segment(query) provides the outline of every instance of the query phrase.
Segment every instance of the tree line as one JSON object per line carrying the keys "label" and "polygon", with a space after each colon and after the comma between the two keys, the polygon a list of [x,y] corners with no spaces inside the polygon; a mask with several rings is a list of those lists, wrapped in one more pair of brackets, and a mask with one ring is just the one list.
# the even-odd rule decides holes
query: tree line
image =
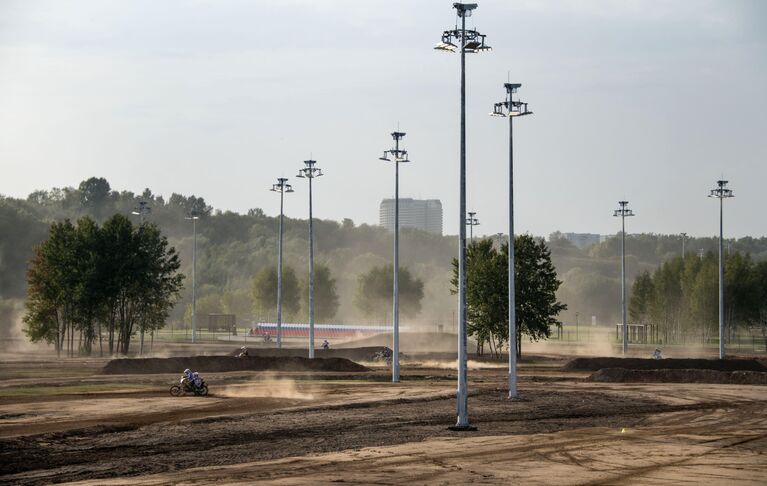
{"label": "tree line", "polygon": [[[718,255],[713,252],[707,252],[701,257],[694,255],[673,258],[665,262],[653,272],[646,271],[637,276],[632,286],[629,304],[629,314],[632,323],[656,326],[662,343],[708,342],[718,340],[718,322],[719,304]],[[763,335],[767,330],[767,261],[755,262],[748,253],[725,254],[724,269],[724,303],[726,336],[730,340],[738,329],[760,328]]]}
{"label": "tree line", "polygon": [[[0,312],[0,329],[10,329],[26,296],[26,271],[35,247],[47,238],[50,224],[68,219],[74,222],[85,215],[100,225],[115,212],[128,216],[140,201],[147,202],[152,211],[145,219],[156,225],[179,252],[181,273],[191,277],[193,236],[191,222],[183,219],[192,212],[197,213],[197,292],[198,306],[208,303],[219,312],[236,313],[240,321],[260,317],[254,301],[253,278],[264,269],[274,266],[277,258],[278,219],[255,207],[243,213],[215,210],[200,196],[176,194],[161,196],[148,189],[138,191],[116,190],[103,178],[92,177],[75,186],[35,191],[25,198],[0,197],[0,306],[11,311]],[[620,321],[620,239],[612,238],[589,248],[578,248],[554,232],[548,242],[552,262],[562,283],[557,291],[557,299],[569,306],[558,315],[564,322],[574,322],[576,311],[582,316],[597,316],[597,323],[611,325]],[[361,275],[391,263],[392,233],[376,225],[356,224],[350,220],[336,221],[316,219],[315,224],[316,260],[327,266],[335,283],[339,304],[333,320],[346,322],[371,319],[357,302]],[[440,236],[404,228],[401,232],[401,265],[423,284],[424,297],[416,321],[435,329],[438,324],[452,322],[457,300],[450,295],[451,260],[455,255],[456,235]],[[653,272],[661,263],[681,254],[681,240],[677,235],[629,234],[626,239],[628,285],[643,271]],[[290,217],[293,201],[286,200],[284,247],[285,265],[293,268],[298,279],[301,316],[306,314],[304,287],[308,273],[308,221]],[[755,262],[767,259],[767,238],[746,237],[724,242],[731,251],[749,252]],[[169,320],[176,326],[190,323],[191,284],[187,281],[179,296],[179,304],[171,310]],[[687,238],[686,249],[689,255],[717,249],[717,238]],[[387,304],[382,304],[374,315],[376,319],[385,318]]]}
{"label": "tree line", "polygon": [[43,341],[54,345],[58,355],[90,354],[97,343],[100,356],[104,353],[104,340],[109,354],[129,352],[132,336],[138,331],[143,343],[144,334],[162,327],[181,289],[184,276],[179,273],[179,256],[154,224],[135,225],[126,217],[118,214],[109,218],[101,226],[86,216],[73,224],[68,220],[51,224],[47,239],[34,248],[28,271],[28,288],[24,331],[33,342]]}

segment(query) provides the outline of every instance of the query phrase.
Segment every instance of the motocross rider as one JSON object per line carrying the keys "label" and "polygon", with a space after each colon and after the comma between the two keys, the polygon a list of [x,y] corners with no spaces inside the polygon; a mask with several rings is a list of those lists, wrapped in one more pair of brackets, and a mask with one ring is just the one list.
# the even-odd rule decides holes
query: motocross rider
{"label": "motocross rider", "polygon": [[190,388],[194,387],[198,388],[201,386],[202,380],[198,372],[193,372],[189,369],[185,369],[183,373],[183,378],[185,378],[187,387]]}

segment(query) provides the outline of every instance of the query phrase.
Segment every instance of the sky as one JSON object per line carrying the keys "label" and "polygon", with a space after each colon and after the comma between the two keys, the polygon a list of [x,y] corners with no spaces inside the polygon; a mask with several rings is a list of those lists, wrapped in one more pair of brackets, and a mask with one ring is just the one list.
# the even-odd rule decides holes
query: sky
{"label": "sky", "polygon": [[[307,180],[294,178],[306,158],[316,159],[326,175],[314,181],[314,217],[377,224],[379,201],[394,194],[394,166],[377,158],[393,144],[390,133],[399,128],[412,163],[400,167],[400,196],[442,200],[445,232],[455,234],[459,225],[459,56],[432,50],[444,30],[456,27],[451,0],[282,0],[274,2],[237,0],[0,0],[0,194],[23,198],[34,190],[76,185],[90,176],[106,177],[114,189],[202,195],[214,208],[242,212],[258,207],[272,215],[279,213],[279,197],[268,190],[278,177],[290,177],[296,192],[286,196],[285,214],[305,219],[308,213]],[[711,236],[718,232],[718,201],[705,197],[723,175],[736,197],[725,202],[725,233],[732,237],[767,235],[765,192],[767,162],[767,3],[759,0],[612,0],[483,0],[468,23],[487,37],[492,53],[467,55],[467,209],[477,212],[479,234],[508,233],[508,122],[488,116],[494,102],[503,100],[506,80],[522,83],[519,94],[535,114],[514,121],[515,232],[547,235],[553,231],[615,234],[621,222],[612,216],[618,200],[627,200],[637,216],[627,221],[627,231]]]}

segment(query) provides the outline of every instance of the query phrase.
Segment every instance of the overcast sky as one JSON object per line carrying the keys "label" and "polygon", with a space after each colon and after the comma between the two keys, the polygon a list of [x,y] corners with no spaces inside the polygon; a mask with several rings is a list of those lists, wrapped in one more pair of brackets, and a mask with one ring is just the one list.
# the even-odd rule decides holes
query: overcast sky
{"label": "overcast sky", "polygon": [[[394,167],[377,159],[392,143],[389,133],[400,126],[412,163],[401,168],[400,196],[441,199],[445,213],[445,232],[458,232],[459,56],[431,50],[443,31],[456,25],[451,1],[355,0],[204,1],[0,0],[0,194],[22,197],[36,189],[74,185],[91,176],[106,177],[114,189],[202,195],[215,208],[242,212],[257,206],[274,215],[279,209],[278,197],[267,190],[278,176],[289,176],[297,192],[286,197],[286,215],[307,217],[306,181],[293,177],[311,153],[326,174],[315,185],[315,216],[377,224],[379,200],[393,195]],[[502,100],[508,72],[535,114],[515,122],[515,192],[517,231],[547,236],[553,230],[614,234],[620,224],[612,215],[618,200],[626,198],[638,216],[629,220],[628,231],[712,235],[718,231],[717,202],[705,197],[723,173],[737,197],[725,203],[725,232],[731,236],[767,236],[767,3],[759,0],[591,1],[484,0],[470,20],[495,50],[467,58],[468,204],[480,220],[479,233],[507,232],[508,163],[507,122],[487,116],[493,102]]]}

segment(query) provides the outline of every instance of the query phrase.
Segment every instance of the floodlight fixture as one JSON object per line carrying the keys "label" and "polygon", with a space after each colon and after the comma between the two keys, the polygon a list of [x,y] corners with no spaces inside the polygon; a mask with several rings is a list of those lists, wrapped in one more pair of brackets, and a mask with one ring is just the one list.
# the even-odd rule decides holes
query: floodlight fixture
{"label": "floodlight fixture", "polygon": [[474,216],[476,216],[476,212],[468,212],[468,218],[466,218],[466,223],[469,227],[470,234],[469,237],[470,242],[473,241],[473,227],[476,226],[480,225],[480,224],[479,220]]}
{"label": "floodlight fixture", "polygon": [[500,117],[516,117],[534,114],[529,110],[528,103],[515,99],[515,95],[521,86],[521,83],[503,83],[506,90],[506,99],[500,102],[494,103],[493,110],[490,114],[491,116]]}
{"label": "floodlight fixture", "polygon": [[720,202],[719,235],[719,321],[719,358],[724,360],[725,354],[724,312],[724,267],[723,244],[723,203],[724,199],[734,197],[733,191],[727,188],[728,181],[724,180],[718,180],[716,188],[711,190],[708,197],[718,198]]}
{"label": "floodlight fixture", "polygon": [[140,223],[143,224],[143,220],[145,215],[151,214],[151,207],[149,206],[147,201],[140,200],[137,206],[132,210],[131,214],[140,216]]}

